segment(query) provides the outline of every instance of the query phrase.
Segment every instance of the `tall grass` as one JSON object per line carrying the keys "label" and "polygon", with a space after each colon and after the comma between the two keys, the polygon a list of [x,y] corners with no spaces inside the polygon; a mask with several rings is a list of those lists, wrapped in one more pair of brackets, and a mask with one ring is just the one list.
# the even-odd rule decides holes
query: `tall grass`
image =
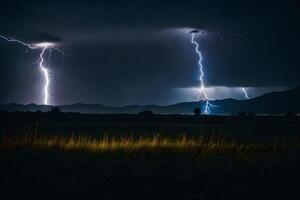
{"label": "tall grass", "polygon": [[158,153],[162,152],[179,153],[186,153],[198,156],[219,155],[231,156],[244,159],[253,158],[270,158],[282,155],[293,157],[299,157],[300,153],[300,144],[299,140],[293,140],[285,141],[278,139],[266,142],[258,142],[245,140],[241,139],[237,140],[233,139],[229,139],[221,136],[199,137],[188,137],[184,135],[179,137],[173,138],[160,135],[135,137],[131,136],[116,137],[104,136],[96,138],[85,136],[66,136],[54,135],[50,136],[24,135],[26,136],[10,137],[2,137],[0,141],[0,149],[41,149],[67,151],[109,152],[119,152],[130,153],[147,152]]}

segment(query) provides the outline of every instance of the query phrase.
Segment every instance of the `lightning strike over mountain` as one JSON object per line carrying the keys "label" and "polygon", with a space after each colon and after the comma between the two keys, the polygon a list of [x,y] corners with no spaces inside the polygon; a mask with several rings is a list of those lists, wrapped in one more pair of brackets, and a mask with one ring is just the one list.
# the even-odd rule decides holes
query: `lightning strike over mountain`
{"label": "lightning strike over mountain", "polygon": [[195,34],[199,33],[199,30],[193,30],[189,33],[192,35],[191,39],[191,43],[195,45],[195,50],[199,58],[198,62],[200,73],[200,84],[199,93],[200,91],[199,97],[199,101],[201,100],[201,96],[204,101],[204,107],[202,110],[204,114],[210,114],[211,112],[211,107],[215,107],[215,105],[211,104],[207,95],[205,86],[204,81],[204,73],[202,61],[203,59],[202,55],[199,49],[199,45],[197,41],[195,41]]}
{"label": "lightning strike over mountain", "polygon": [[64,55],[65,55],[65,53],[59,49],[54,47],[54,43],[48,42],[46,42],[38,43],[34,45],[26,43],[22,41],[16,39],[10,38],[0,35],[1,38],[9,42],[13,42],[18,43],[28,48],[33,50],[38,49],[42,49],[42,50],[39,57],[39,63],[38,61],[39,67],[44,77],[43,96],[44,96],[43,100],[43,104],[45,105],[49,105],[49,92],[50,78],[48,69],[45,66],[44,60],[45,61],[44,55],[45,57],[45,53],[48,49],[50,50],[48,59],[50,56],[51,58],[51,50],[53,49]]}
{"label": "lightning strike over mountain", "polygon": [[245,88],[243,86],[242,90],[245,96],[245,99],[250,99],[250,97],[249,97],[247,92]]}

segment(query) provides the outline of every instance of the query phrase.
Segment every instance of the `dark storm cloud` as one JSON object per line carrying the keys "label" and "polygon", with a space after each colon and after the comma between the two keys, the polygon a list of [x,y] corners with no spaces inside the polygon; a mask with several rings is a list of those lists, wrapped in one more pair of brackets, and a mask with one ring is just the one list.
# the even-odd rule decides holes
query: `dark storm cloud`
{"label": "dark storm cloud", "polygon": [[15,34],[9,35],[11,34],[6,34],[0,33],[2,35],[3,35],[8,38],[12,38],[17,39],[26,43],[39,43],[44,42],[59,43],[63,42],[63,39],[61,37],[54,35],[50,33],[44,32],[27,32],[21,33],[20,32]]}
{"label": "dark storm cloud", "polygon": [[194,30],[190,31],[191,35],[193,33],[199,33],[200,31],[196,29],[192,29]]}
{"label": "dark storm cloud", "polygon": [[63,39],[61,37],[54,35],[50,34],[52,33],[42,32],[32,32],[34,33],[29,33],[23,37],[28,38],[28,41],[30,41],[34,43],[44,42],[48,42],[59,43],[63,42]]}
{"label": "dark storm cloud", "polygon": [[[199,0],[131,1],[72,1],[46,0],[42,1],[32,0],[13,0],[7,3],[2,3],[0,9],[0,32],[5,35],[38,42],[46,41],[63,43],[59,47],[73,55],[62,59],[56,55],[50,68],[54,80],[51,86],[51,91],[53,102],[60,104],[80,101],[93,103],[97,102],[106,104],[153,103],[166,103],[177,100],[171,93],[172,89],[186,87],[196,87],[199,83],[199,74],[197,66],[197,57],[194,52],[194,47],[190,42],[190,36],[189,32],[195,29],[206,32],[196,37],[200,44],[206,73],[205,82],[207,86],[252,87],[279,87],[284,86],[291,87],[300,85],[300,71],[298,55],[300,28],[300,7],[298,1],[277,1]],[[23,102],[35,101],[40,91],[38,86],[42,81],[38,70],[33,67],[29,68],[23,66],[31,63],[38,57],[37,52],[31,52],[26,55],[21,54],[23,47],[12,46],[0,40],[0,61],[1,71],[0,90],[1,102],[8,102],[12,101]],[[13,81],[12,87],[6,87],[7,83]]]}

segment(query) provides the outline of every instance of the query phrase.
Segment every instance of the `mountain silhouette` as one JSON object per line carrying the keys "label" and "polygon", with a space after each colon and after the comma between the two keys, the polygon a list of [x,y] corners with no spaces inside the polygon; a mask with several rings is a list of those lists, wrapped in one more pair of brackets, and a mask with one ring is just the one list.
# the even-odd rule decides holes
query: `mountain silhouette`
{"label": "mountain silhouette", "polygon": [[[293,89],[281,92],[273,92],[248,100],[243,100],[227,99],[211,101],[216,107],[212,108],[212,114],[236,114],[242,112],[250,112],[262,114],[271,114],[291,112],[298,113],[300,112],[300,87],[298,87]],[[153,111],[156,114],[192,114],[194,109],[204,102],[184,102],[166,106],[152,105],[132,105],[117,107],[106,106],[99,104],[85,104],[79,103],[68,105],[57,106],[64,112],[76,112],[93,114],[91,113],[110,114],[136,114],[142,111],[147,110]],[[53,106],[31,104],[25,105],[13,103],[8,104],[0,104],[0,110],[13,111],[41,111],[45,112],[50,110]]]}

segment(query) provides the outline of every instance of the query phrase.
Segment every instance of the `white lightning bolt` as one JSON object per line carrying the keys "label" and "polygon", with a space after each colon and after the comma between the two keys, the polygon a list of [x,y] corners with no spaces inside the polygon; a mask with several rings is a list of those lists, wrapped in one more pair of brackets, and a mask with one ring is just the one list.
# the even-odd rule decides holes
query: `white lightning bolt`
{"label": "white lightning bolt", "polygon": [[249,97],[247,92],[245,88],[243,86],[242,90],[244,94],[246,99],[250,99],[250,97]]}
{"label": "white lightning bolt", "polygon": [[45,46],[40,54],[40,61],[39,66],[43,74],[45,79],[44,92],[44,104],[47,105],[48,105],[49,93],[49,83],[50,83],[49,79],[49,75],[48,70],[44,67],[43,62],[44,64],[44,57],[43,59],[44,54],[47,49],[47,46]]}
{"label": "white lightning bolt", "polygon": [[[65,55],[65,53],[59,49],[54,47],[53,48],[54,44],[49,42],[38,43],[34,45],[32,45],[16,39],[10,38],[0,35],[0,37],[9,42],[15,42],[20,44],[30,49],[35,49],[42,48],[42,50],[39,57],[39,67],[44,77],[44,83],[43,90],[44,98],[43,103],[46,105],[50,104],[49,103],[49,91],[50,79],[48,70],[44,65],[44,55],[47,49],[54,49],[58,51],[60,53],[64,55]],[[51,56],[51,54],[48,55]]]}
{"label": "white lightning bolt", "polygon": [[191,41],[195,46],[195,50],[199,58],[198,63],[198,64],[200,68],[200,86],[199,93],[200,91],[199,98],[199,102],[201,98],[202,95],[204,98],[205,103],[204,106],[203,113],[205,114],[209,114],[211,113],[210,109],[211,107],[215,107],[215,105],[211,104],[207,95],[206,90],[204,83],[204,74],[202,61],[203,59],[202,55],[199,49],[199,45],[198,42],[195,41],[195,33],[191,33],[192,36]]}

